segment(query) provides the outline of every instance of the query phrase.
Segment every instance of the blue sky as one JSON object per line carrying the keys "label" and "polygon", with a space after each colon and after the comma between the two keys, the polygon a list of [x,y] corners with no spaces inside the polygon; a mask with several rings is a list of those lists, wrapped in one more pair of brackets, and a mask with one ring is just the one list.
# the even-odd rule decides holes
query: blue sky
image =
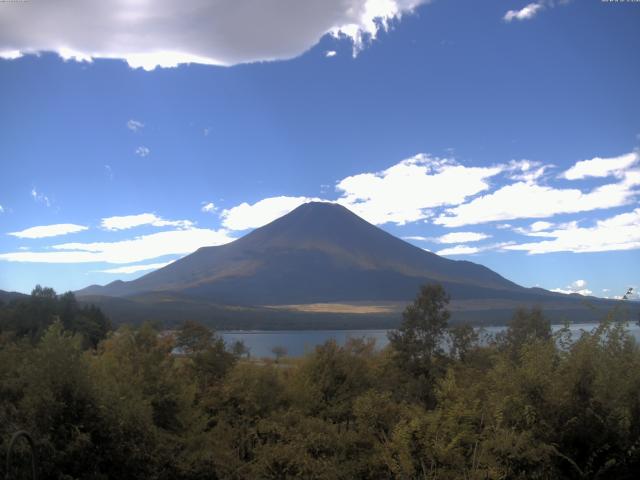
{"label": "blue sky", "polygon": [[[173,20],[155,24],[141,2],[129,2],[136,7],[97,18],[90,8],[64,2],[52,7],[36,3],[0,5],[0,289],[29,292],[37,282],[61,291],[137,277],[205,245],[222,245],[312,199],[338,201],[386,231],[446,257],[480,262],[519,284],[613,297],[640,285],[640,115],[640,3],[592,0],[556,2],[435,0],[308,0],[309,10],[288,11],[286,0],[245,0],[246,7],[272,8],[269,12],[214,7],[195,0],[182,13],[169,1],[153,5]],[[46,22],[53,15],[60,15],[60,22]],[[127,22],[139,22],[134,34]]]}

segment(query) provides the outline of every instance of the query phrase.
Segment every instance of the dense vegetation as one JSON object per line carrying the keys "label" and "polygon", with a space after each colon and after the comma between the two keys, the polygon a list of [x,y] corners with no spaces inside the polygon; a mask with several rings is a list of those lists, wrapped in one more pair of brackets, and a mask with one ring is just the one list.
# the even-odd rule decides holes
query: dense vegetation
{"label": "dense vegetation", "polygon": [[[390,335],[390,346],[379,352],[370,341],[355,338],[342,347],[330,341],[299,359],[257,360],[248,358],[241,345],[227,346],[208,329],[188,321],[175,335],[162,335],[148,323],[138,328],[124,326],[110,333],[107,319],[96,309],[78,307],[71,293],[58,297],[49,289],[36,289],[30,299],[0,306],[0,458],[4,458],[10,433],[22,428],[31,432],[36,442],[41,478],[68,479],[205,479],[284,478],[351,479],[530,479],[637,479],[640,471],[640,349],[612,313],[595,330],[569,342],[567,329],[554,334],[540,310],[517,311],[506,333],[488,342],[479,342],[476,331],[466,326],[448,327],[447,296],[440,286],[424,286],[414,303],[406,308],[401,328]],[[28,456],[22,443],[12,461],[12,476],[27,470]]]}

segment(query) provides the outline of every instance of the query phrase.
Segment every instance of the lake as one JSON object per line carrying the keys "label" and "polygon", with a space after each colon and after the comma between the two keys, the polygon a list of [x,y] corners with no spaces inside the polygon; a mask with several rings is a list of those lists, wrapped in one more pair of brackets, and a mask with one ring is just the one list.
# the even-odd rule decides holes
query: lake
{"label": "lake", "polygon": [[[277,347],[284,347],[289,356],[300,356],[311,351],[317,346],[330,339],[335,339],[341,346],[350,338],[372,338],[376,340],[376,345],[381,349],[388,343],[387,334],[388,330],[383,329],[373,330],[306,330],[258,331],[224,331],[218,332],[228,344],[241,340],[249,349],[252,357],[273,357],[272,348]],[[578,323],[570,326],[573,338],[577,338],[582,331],[590,331],[599,324],[593,323]],[[627,328],[640,343],[640,326],[634,323]],[[494,335],[507,327],[485,327],[482,331],[487,334]],[[554,331],[560,329],[563,325],[552,325]]]}

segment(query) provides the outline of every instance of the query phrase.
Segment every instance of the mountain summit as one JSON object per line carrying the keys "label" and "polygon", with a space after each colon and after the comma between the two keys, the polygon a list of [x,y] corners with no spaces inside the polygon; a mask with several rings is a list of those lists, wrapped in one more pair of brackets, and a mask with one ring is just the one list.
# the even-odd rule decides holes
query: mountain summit
{"label": "mountain summit", "polygon": [[288,214],[226,245],[203,248],[169,265],[130,282],[117,281],[103,287],[93,286],[78,292],[79,295],[94,295],[124,297],[153,292],[172,293],[224,304],[247,305],[279,305],[327,302],[372,301],[404,301],[412,298],[421,284],[433,281],[442,283],[454,299],[485,299],[489,298],[528,299],[549,293],[538,289],[531,290],[518,286],[485,267],[471,262],[450,260],[414,246],[389,234],[359,217],[340,204],[312,202],[300,206]]}

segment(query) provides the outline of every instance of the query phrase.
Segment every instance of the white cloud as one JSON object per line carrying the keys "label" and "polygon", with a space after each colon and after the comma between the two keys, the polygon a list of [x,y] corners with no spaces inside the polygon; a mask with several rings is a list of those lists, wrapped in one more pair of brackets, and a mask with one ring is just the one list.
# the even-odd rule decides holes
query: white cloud
{"label": "white cloud", "polygon": [[519,182],[504,186],[489,194],[476,198],[469,202],[447,210],[436,219],[434,223],[450,227],[455,227],[489,222],[522,218],[546,218],[563,213],[575,213],[622,206],[631,203],[639,192],[637,187],[640,183],[640,171],[630,170],[625,173],[621,181],[600,186],[586,192],[576,189],[561,189],[530,182]]}
{"label": "white cloud", "polygon": [[231,230],[244,230],[260,227],[288,213],[304,203],[323,200],[318,198],[278,196],[280,197],[274,197],[266,198],[253,204],[243,203],[232,208],[223,210],[220,215],[222,219],[222,225]]}
{"label": "white cloud", "polygon": [[19,58],[22,57],[22,53],[18,50],[0,50],[0,59],[10,60],[14,60]]}
{"label": "white cloud", "polygon": [[120,216],[115,216],[101,219],[101,227],[107,230],[122,230],[147,225],[158,227],[172,226],[182,228],[190,228],[193,226],[193,222],[186,220],[165,220],[152,213],[143,213],[143,214]]}
{"label": "white cloud", "polygon": [[102,262],[120,264],[136,263],[169,255],[182,255],[191,253],[202,247],[226,244],[234,240],[226,230],[215,230],[195,228],[166,231],[136,237],[132,239],[114,242],[70,243],[52,245],[48,251],[34,252],[13,252],[0,254],[0,260],[15,262],[50,263],[93,263]]}
{"label": "white cloud", "polygon": [[24,53],[55,51],[64,58],[88,61],[97,58],[122,58],[132,67],[150,70],[158,66],[170,68],[182,63],[222,65],[293,58],[308,50],[326,34],[348,39],[353,43],[354,53],[362,49],[368,39],[375,39],[380,29],[387,29],[389,22],[411,12],[426,0],[286,0],[187,0],[176,2],[171,0],[108,2],[85,0],[81,2],[63,1],[50,3],[26,2],[18,8],[4,8],[0,20],[0,50],[4,58],[16,58]]}
{"label": "white cloud", "polygon": [[547,169],[553,166],[551,165],[542,165],[542,163],[537,161],[523,160],[511,160],[506,168],[509,173],[508,177],[513,180],[522,181],[529,183],[534,182],[542,177]]}
{"label": "white cloud", "polygon": [[603,177],[614,176],[618,178],[622,178],[627,170],[639,161],[640,155],[636,152],[632,152],[618,157],[606,158],[596,157],[592,159],[580,161],[566,171],[562,173],[561,177],[571,180],[583,179],[589,177]]}
{"label": "white cloud", "polygon": [[406,240],[421,241],[431,241],[431,238],[422,236],[404,236],[406,237],[401,237]]}
{"label": "white cloud", "polygon": [[581,279],[573,282],[565,288],[555,288],[550,291],[567,294],[572,294],[576,293],[581,295],[588,296],[594,292],[586,288],[587,282]]}
{"label": "white cloud", "polygon": [[[520,234],[528,236],[537,237],[552,237],[553,235],[551,229],[557,225],[550,222],[542,221],[538,221],[533,223],[528,227],[523,227],[513,228],[513,231]],[[559,225],[555,228],[564,228],[568,226],[576,225],[576,221],[564,224]]]}
{"label": "white cloud", "polygon": [[0,206],[0,214],[3,213],[5,212],[3,211],[5,211],[3,206],[1,204]]}
{"label": "white cloud", "polygon": [[533,232],[538,232],[546,230],[549,230],[552,226],[553,228],[553,223],[548,222],[544,221],[539,221],[532,223],[530,226],[530,230]]}
{"label": "white cloud", "polygon": [[38,226],[32,227],[21,231],[8,233],[8,235],[14,236],[20,238],[36,239],[63,235],[80,232],[88,229],[88,227],[74,224],[53,224],[55,225]]}
{"label": "white cloud", "polygon": [[[371,223],[379,225],[391,222],[400,225],[434,217],[435,209],[445,207],[431,222],[448,227],[458,227],[495,221],[525,218],[547,218],[558,214],[575,213],[622,206],[631,203],[640,192],[640,170],[631,168],[620,172],[616,182],[598,186],[586,191],[575,188],[559,188],[541,184],[545,171],[552,166],[535,161],[523,160],[486,167],[468,167],[450,159],[432,157],[426,154],[417,154],[382,171],[362,173],[347,177],[337,182],[336,189],[340,196],[335,201],[351,210]],[[231,230],[242,230],[259,227],[287,213],[301,204],[310,201],[322,201],[317,198],[280,196],[267,198],[252,204],[244,203],[221,212],[223,226]],[[549,237],[552,223],[539,221],[532,224],[530,228],[513,229],[525,235]],[[460,236],[464,231],[455,235],[442,237],[442,242],[463,243],[486,239],[473,232],[467,232],[471,237]],[[500,175],[504,179],[518,180],[484,195],[476,195],[492,188],[489,181]],[[407,237],[408,240],[440,240],[426,237]],[[513,228],[509,223],[497,225],[499,229]],[[572,225],[560,225],[555,228],[569,227]]]}
{"label": "white cloud", "polygon": [[129,119],[127,123],[127,128],[132,131],[136,132],[144,127],[144,124],[141,122],[133,119]]}
{"label": "white cloud", "polygon": [[447,248],[437,251],[437,255],[444,256],[467,255],[474,254],[480,252],[481,250],[480,248],[471,246],[463,245],[455,245],[457,246]]}
{"label": "white cloud", "polygon": [[337,52],[333,50],[329,50],[325,52],[325,57],[329,58],[337,55]]}
{"label": "white cloud", "polygon": [[105,174],[109,180],[113,180],[114,179],[114,175],[112,167],[109,165],[104,165]]}
{"label": "white cloud", "polygon": [[593,227],[580,227],[576,221],[566,224],[548,232],[545,236],[551,237],[550,240],[511,245],[504,247],[509,250],[525,251],[530,254],[541,254],[555,252],[572,252],[577,253],[640,249],[640,207],[632,211],[617,215],[607,219],[597,221]]}
{"label": "white cloud", "polygon": [[212,213],[216,211],[217,209],[213,202],[207,202],[209,203],[204,203],[201,209],[202,212],[208,213]]}
{"label": "white cloud", "polygon": [[45,195],[40,192],[39,193],[35,187],[33,187],[30,193],[33,200],[37,203],[41,203],[47,206],[48,207],[50,207],[52,203],[48,196]]}
{"label": "white cloud", "polygon": [[498,243],[487,244],[479,246],[458,245],[440,250],[435,253],[442,256],[469,255],[487,251],[504,251],[505,248],[513,244],[513,242],[500,242]]}
{"label": "white cloud", "polygon": [[466,167],[450,159],[443,159],[431,157],[425,154],[420,154],[402,161],[384,171],[373,173],[364,173],[348,177],[337,183],[337,190],[343,193],[338,202],[347,207],[370,222],[377,225],[392,222],[400,225],[430,217],[431,213],[428,209],[436,207],[462,203],[467,198],[489,188],[488,179],[498,174],[503,170],[504,166],[482,167]]}
{"label": "white cloud", "polygon": [[545,7],[541,2],[534,2],[536,3],[531,3],[519,10],[510,10],[504,15],[503,20],[507,22],[510,22],[514,20],[518,20],[521,21],[531,19],[541,10]]}
{"label": "white cloud", "polygon": [[406,240],[425,241],[444,244],[458,243],[475,242],[480,241],[491,237],[491,235],[475,232],[453,232],[437,237],[411,236],[402,237]]}
{"label": "white cloud", "polygon": [[475,242],[483,240],[491,237],[492,236],[483,233],[475,232],[453,232],[444,235],[433,240],[439,243],[449,244],[454,243],[460,243]]}
{"label": "white cloud", "polygon": [[136,148],[135,153],[137,155],[144,158],[150,154],[150,150],[148,147],[142,146],[140,146]]}
{"label": "white cloud", "polygon": [[120,274],[131,274],[136,273],[142,271],[155,270],[166,266],[174,262],[164,262],[160,263],[146,264],[141,264],[131,265],[109,269],[95,271],[99,273]]}

